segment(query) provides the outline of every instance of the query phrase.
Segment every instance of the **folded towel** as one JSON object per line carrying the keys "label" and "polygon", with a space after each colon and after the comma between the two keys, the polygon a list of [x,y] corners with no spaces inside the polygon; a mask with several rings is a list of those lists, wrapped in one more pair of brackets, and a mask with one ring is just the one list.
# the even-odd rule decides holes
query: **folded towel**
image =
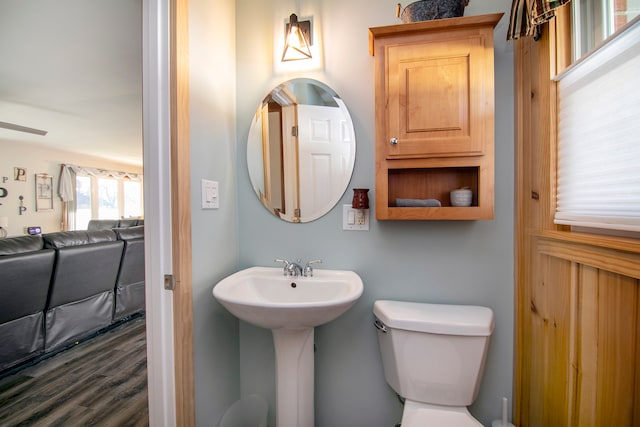
{"label": "folded towel", "polygon": [[396,207],[441,207],[441,202],[436,199],[418,199],[396,198]]}

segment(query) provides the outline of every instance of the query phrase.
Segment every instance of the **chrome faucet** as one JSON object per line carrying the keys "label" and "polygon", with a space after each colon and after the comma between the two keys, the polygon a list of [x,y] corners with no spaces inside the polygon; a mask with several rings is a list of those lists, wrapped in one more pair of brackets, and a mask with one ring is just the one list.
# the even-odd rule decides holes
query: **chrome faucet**
{"label": "chrome faucet", "polygon": [[288,277],[297,277],[302,275],[302,267],[299,265],[300,259],[297,260],[297,262],[291,263],[284,259],[275,259],[274,262],[279,262],[284,264],[283,274]]}
{"label": "chrome faucet", "polygon": [[322,260],[318,259],[307,262],[303,269],[300,265],[301,260],[299,259],[295,262],[291,263],[284,259],[275,259],[274,262],[284,263],[283,274],[288,277],[297,277],[301,276],[306,277],[313,277],[313,269],[311,265],[318,263],[322,263]]}

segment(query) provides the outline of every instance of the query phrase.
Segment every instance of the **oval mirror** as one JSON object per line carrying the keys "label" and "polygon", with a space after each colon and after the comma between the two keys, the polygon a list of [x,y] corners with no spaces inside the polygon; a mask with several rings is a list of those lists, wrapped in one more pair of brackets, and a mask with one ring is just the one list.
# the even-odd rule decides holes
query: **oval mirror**
{"label": "oval mirror", "polygon": [[356,145],[353,123],[345,104],[331,88],[316,80],[301,78],[287,81],[273,89],[259,105],[253,118],[248,137],[247,156],[249,175],[254,191],[265,208],[277,217],[290,222],[309,222],[321,217],[333,208],[340,199],[348,186],[354,168]]}

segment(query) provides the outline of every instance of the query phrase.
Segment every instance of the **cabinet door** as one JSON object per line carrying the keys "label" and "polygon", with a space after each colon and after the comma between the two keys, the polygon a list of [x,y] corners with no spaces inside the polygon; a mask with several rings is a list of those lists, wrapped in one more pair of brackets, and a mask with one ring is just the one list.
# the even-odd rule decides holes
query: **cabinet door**
{"label": "cabinet door", "polygon": [[[485,37],[476,34],[468,37],[411,44],[389,46],[387,51],[388,67],[387,81],[388,95],[386,158],[483,155],[487,136],[486,122],[493,119],[493,60],[492,49],[485,49]],[[486,116],[491,111],[491,117]]]}

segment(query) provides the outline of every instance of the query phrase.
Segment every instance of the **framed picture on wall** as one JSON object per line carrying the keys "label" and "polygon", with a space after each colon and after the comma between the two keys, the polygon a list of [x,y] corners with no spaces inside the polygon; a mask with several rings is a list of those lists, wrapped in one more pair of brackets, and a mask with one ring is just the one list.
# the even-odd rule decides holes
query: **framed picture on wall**
{"label": "framed picture on wall", "polygon": [[26,168],[18,167],[14,167],[14,180],[17,181],[21,181],[26,182],[27,178],[27,172]]}
{"label": "framed picture on wall", "polygon": [[36,188],[36,211],[40,212],[53,210],[53,177],[46,174],[35,174]]}

